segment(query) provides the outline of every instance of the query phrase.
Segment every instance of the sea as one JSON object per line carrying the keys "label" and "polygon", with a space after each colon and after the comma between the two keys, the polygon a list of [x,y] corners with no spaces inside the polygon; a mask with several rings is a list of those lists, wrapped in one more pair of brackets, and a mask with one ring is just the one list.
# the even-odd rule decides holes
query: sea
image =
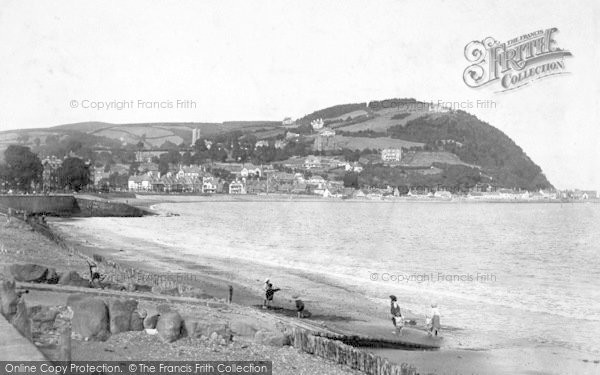
{"label": "sea", "polygon": [[187,252],[239,259],[325,275],[361,295],[370,296],[374,304],[388,306],[387,294],[396,294],[402,308],[424,314],[432,303],[437,304],[442,316],[441,320],[453,344],[472,349],[483,349],[543,345],[596,354],[600,354],[600,203],[530,203],[380,202],[323,201],[192,202],[156,204],[153,208],[164,213],[176,213],[180,216],[143,219],[143,229],[165,244],[176,243]]}

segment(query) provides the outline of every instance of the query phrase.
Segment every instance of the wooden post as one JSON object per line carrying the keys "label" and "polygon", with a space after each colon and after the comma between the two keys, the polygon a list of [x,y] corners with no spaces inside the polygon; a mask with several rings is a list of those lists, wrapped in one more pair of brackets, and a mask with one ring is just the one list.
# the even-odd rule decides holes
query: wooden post
{"label": "wooden post", "polygon": [[233,286],[231,285],[230,284],[228,288],[229,290],[228,303],[230,304],[232,303],[233,291]]}

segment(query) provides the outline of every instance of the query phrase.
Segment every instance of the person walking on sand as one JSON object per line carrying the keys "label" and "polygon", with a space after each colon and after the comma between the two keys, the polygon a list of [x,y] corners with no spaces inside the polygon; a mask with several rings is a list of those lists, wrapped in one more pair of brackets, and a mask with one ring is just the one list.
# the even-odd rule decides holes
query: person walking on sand
{"label": "person walking on sand", "polygon": [[392,321],[395,328],[395,329],[394,333],[402,335],[403,322],[403,318],[401,312],[400,306],[398,305],[396,296],[394,295],[390,295],[390,303],[391,307],[390,311],[392,316]]}
{"label": "person walking on sand", "polygon": [[431,325],[429,328],[429,335],[431,336],[433,335],[438,336],[438,333],[441,327],[440,320],[440,313],[438,308],[437,303],[433,303],[432,302],[430,311],[428,316],[428,320],[429,320]]}

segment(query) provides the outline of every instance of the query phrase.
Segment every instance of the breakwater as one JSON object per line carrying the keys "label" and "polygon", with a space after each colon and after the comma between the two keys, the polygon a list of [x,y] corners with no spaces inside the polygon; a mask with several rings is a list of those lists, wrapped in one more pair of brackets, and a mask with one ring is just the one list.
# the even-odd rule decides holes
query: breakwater
{"label": "breakwater", "polygon": [[401,364],[396,364],[391,362],[386,359],[376,355],[343,343],[343,342],[319,336],[310,331],[299,328],[293,328],[291,342],[296,349],[306,352],[365,373],[371,375],[419,375],[415,367],[405,363]]}
{"label": "breakwater", "polygon": [[97,216],[107,217],[109,216],[126,217],[139,217],[150,214],[148,211],[123,203],[83,196],[65,195],[0,195],[0,206],[11,208],[15,211],[24,212],[31,215],[72,216],[86,217]]}

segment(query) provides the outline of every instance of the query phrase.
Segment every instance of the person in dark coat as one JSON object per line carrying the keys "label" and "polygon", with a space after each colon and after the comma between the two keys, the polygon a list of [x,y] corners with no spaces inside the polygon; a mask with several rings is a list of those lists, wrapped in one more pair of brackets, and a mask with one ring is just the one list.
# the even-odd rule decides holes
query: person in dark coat
{"label": "person in dark coat", "polygon": [[303,318],[304,316],[304,312],[305,306],[303,301],[299,299],[296,299],[295,301],[296,311],[297,309],[298,318]]}
{"label": "person in dark coat", "polygon": [[265,291],[265,295],[264,308],[268,308],[271,306],[275,292],[279,291],[281,289],[279,288],[273,288],[273,284],[269,281],[266,282]]}
{"label": "person in dark coat", "polygon": [[403,325],[404,325],[400,307],[398,305],[396,296],[392,295],[390,295],[390,310],[392,317],[392,321],[395,328],[395,333],[400,334],[401,336]]}

